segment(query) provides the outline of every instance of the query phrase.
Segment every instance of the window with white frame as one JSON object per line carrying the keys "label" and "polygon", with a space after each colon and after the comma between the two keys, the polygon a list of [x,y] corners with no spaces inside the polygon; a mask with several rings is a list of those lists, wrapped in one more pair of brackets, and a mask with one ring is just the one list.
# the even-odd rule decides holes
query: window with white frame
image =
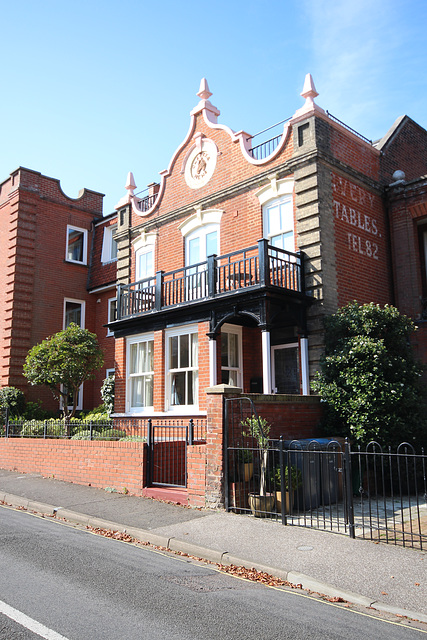
{"label": "window with white frame", "polygon": [[185,254],[187,267],[200,262],[206,261],[207,257],[214,254],[218,254],[219,240],[219,225],[215,224],[209,224],[195,230],[186,237],[186,249]]}
{"label": "window with white frame", "polygon": [[127,339],[127,406],[129,411],[142,411],[153,406],[154,361],[154,338],[152,334],[145,334]]}
{"label": "window with white frame", "polygon": [[68,327],[71,323],[73,323],[82,328],[84,328],[85,320],[85,302],[80,300],[68,299],[64,299],[64,314],[63,325],[64,329]]}
{"label": "window with white frame", "polygon": [[[108,323],[114,322],[116,320],[117,316],[117,300],[114,296],[114,298],[110,298],[108,301]],[[107,331],[107,336],[109,336],[113,335],[113,331],[112,333],[109,328]]]}
{"label": "window with white frame", "polygon": [[196,213],[190,216],[179,228],[185,240],[185,264],[187,268],[199,264],[199,266],[192,268],[186,270],[187,279],[186,286],[186,294],[189,299],[202,297],[207,294],[206,261],[208,256],[219,253],[220,241],[220,221],[223,213],[221,210],[211,209],[204,211],[198,209]]}
{"label": "window with white frame", "polygon": [[106,378],[114,377],[115,375],[115,369],[113,368],[108,368],[110,369],[106,369]]}
{"label": "window with white frame", "polygon": [[178,408],[181,410],[186,407],[193,408],[198,405],[198,341],[197,326],[183,328],[179,330],[168,331],[166,335],[166,375],[167,387],[166,408],[173,410]]}
{"label": "window with white frame", "polygon": [[238,387],[242,387],[242,366],[241,362],[242,346],[242,328],[238,326],[228,325],[224,325],[221,330],[221,383]]}
{"label": "window with white frame", "polygon": [[155,271],[154,253],[155,249],[156,235],[152,233],[147,234],[143,232],[139,238],[133,243],[135,254],[135,276],[137,281],[145,280],[154,277]]}
{"label": "window with white frame", "polygon": [[147,247],[136,252],[136,281],[144,280],[150,278],[154,276],[154,253],[153,248]]}
{"label": "window with white frame", "polygon": [[[198,227],[185,237],[185,261],[186,267],[191,267],[186,272],[186,293],[187,299],[198,299],[206,296],[208,292],[207,275],[207,257],[211,255],[218,254],[219,246],[219,224],[209,224]],[[193,267],[191,265],[199,265]]]}
{"label": "window with white frame", "polygon": [[264,237],[266,237],[271,245],[287,251],[295,252],[294,229],[293,202],[291,194],[278,199],[271,201],[264,205],[263,211],[264,217]]}
{"label": "window with white frame", "polygon": [[87,230],[77,227],[67,225],[67,234],[66,257],[67,261],[83,264],[87,264],[87,242],[88,234]]}
{"label": "window with white frame", "polygon": [[117,243],[114,236],[117,230],[117,225],[112,225],[104,228],[103,242],[101,259],[102,263],[105,263],[113,261],[117,259]]}

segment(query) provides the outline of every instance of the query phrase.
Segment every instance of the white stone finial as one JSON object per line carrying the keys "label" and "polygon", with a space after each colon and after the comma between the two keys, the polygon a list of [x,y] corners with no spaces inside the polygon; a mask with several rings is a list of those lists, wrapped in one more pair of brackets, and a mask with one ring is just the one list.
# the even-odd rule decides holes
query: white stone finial
{"label": "white stone finial", "polygon": [[129,195],[133,196],[135,194],[133,193],[136,188],[134,177],[132,172],[129,172],[127,176],[125,187],[128,191]]}
{"label": "white stone finial", "polygon": [[196,95],[201,99],[204,100],[208,100],[211,95],[212,97],[212,94],[209,89],[208,83],[205,77],[201,79],[199,91]]}
{"label": "white stone finial", "polygon": [[315,112],[324,114],[326,112],[314,102],[314,98],[319,95],[315,87],[313,79],[310,73],[306,73],[303,89],[300,95],[305,99],[305,103],[302,108],[296,111],[293,118],[304,116],[309,113],[314,111]]}
{"label": "white stone finial", "polygon": [[303,90],[300,95],[306,99],[311,98],[312,100],[319,95],[317,91],[316,90],[312,76],[310,73],[307,73],[305,77],[304,86],[303,85]]}
{"label": "white stone finial", "polygon": [[209,98],[212,94],[209,89],[209,87],[206,78],[202,78],[200,85],[199,91],[197,95],[200,99],[199,103],[189,114],[194,115],[200,112],[203,112],[205,117],[211,122],[215,124],[220,113],[220,112],[209,100]]}
{"label": "white stone finial", "polygon": [[129,172],[127,176],[125,187],[127,194],[121,198],[115,207],[117,210],[121,207],[125,206],[131,202],[135,198],[134,191],[136,188],[134,177],[132,172]]}

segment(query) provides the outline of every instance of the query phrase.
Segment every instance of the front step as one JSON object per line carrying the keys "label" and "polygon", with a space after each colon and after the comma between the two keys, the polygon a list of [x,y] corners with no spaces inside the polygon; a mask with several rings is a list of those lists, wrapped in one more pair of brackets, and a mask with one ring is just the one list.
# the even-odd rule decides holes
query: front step
{"label": "front step", "polygon": [[188,504],[188,492],[186,488],[166,487],[145,487],[143,490],[143,495],[154,499],[166,501],[173,502],[177,504],[186,505]]}

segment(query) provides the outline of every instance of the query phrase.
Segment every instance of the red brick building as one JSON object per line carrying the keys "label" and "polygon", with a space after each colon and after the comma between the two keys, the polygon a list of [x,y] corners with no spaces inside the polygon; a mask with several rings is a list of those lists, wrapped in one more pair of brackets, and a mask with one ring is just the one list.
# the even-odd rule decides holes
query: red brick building
{"label": "red brick building", "polygon": [[62,191],[59,181],[21,167],[15,171],[0,186],[0,276],[3,293],[3,303],[0,308],[0,386],[14,386],[23,390],[28,401],[42,399],[44,408],[57,410],[58,406],[50,391],[42,387],[31,387],[23,376],[22,367],[28,350],[43,339],[64,328],[72,321],[98,334],[100,343],[106,355],[105,366],[95,381],[86,383],[80,393],[79,408],[91,408],[101,402],[99,388],[108,368],[114,369],[114,340],[103,325],[108,323],[108,298],[115,298],[115,256],[107,253],[112,249],[102,249],[102,243],[113,228],[114,218],[102,218],[103,194],[83,189],[76,199],[69,198]]}
{"label": "red brick building", "polygon": [[88,409],[100,403],[99,389],[104,377],[116,369],[116,416],[121,417],[165,417],[207,416],[207,388],[223,383],[242,388],[244,393],[309,396],[311,380],[323,349],[322,318],[351,300],[394,304],[420,324],[415,341],[421,358],[427,363],[427,334],[423,331],[427,296],[427,207],[424,188],[427,172],[427,132],[406,116],[399,118],[383,139],[373,144],[316,105],[317,92],[308,74],[302,94],[305,104],[285,121],[279,135],[261,140],[218,123],[219,110],[209,101],[211,94],[205,80],[201,82],[198,105],[192,110],[188,133],[161,175],[160,182],[150,184],[146,198],[136,196],[133,174],[128,174],[127,195],[117,204],[117,214],[102,218],[102,194],[84,190],[76,200],[64,195],[58,181],[21,167],[0,185],[0,278],[6,301],[0,309],[1,384],[22,387],[28,399],[42,398],[47,406],[53,407],[49,392],[27,386],[22,374],[22,364],[29,347],[74,321],[97,333],[106,361],[94,382],[84,384],[79,407]]}
{"label": "red brick building", "polygon": [[[223,382],[242,388],[244,393],[309,395],[310,379],[317,367],[323,346],[322,318],[352,300],[396,305],[417,320],[422,318],[422,287],[426,280],[425,256],[416,243],[427,247],[427,232],[417,232],[424,210],[413,215],[411,243],[395,245],[402,232],[398,226],[396,187],[390,187],[397,169],[405,171],[410,179],[427,173],[427,132],[405,116],[399,119],[383,139],[373,144],[319,107],[314,100],[318,95],[308,74],[302,94],[306,104],[285,122],[281,135],[257,144],[254,138],[244,131],[236,133],[218,121],[219,110],[209,101],[211,94],[204,79],[198,94],[200,101],[192,111],[189,132],[171,159],[158,184],[150,184],[147,198],[136,197],[133,174],[128,176],[127,195],[117,204],[118,282],[117,320],[110,326],[116,337],[116,413],[121,416],[152,415],[184,416],[206,414],[206,388]],[[402,296],[409,296],[408,280],[415,287],[411,304],[403,304]],[[427,363],[426,341],[420,354]]]}

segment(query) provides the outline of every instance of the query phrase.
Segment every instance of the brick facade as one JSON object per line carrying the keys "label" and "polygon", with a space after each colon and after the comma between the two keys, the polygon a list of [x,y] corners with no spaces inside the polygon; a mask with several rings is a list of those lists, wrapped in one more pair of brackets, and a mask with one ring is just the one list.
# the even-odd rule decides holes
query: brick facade
{"label": "brick facade", "polygon": [[[427,363],[427,334],[423,327],[427,316],[427,206],[425,176],[427,172],[427,132],[406,116],[399,119],[381,140],[373,144],[329,115],[314,102],[317,92],[309,81],[305,104],[285,123],[282,136],[265,153],[246,132],[237,133],[217,122],[218,110],[209,101],[210,92],[202,82],[199,104],[193,109],[187,135],[162,173],[159,185],[151,183],[146,200],[134,196],[134,175],[128,175],[127,193],[117,205],[117,214],[101,218],[102,196],[86,190],[73,202],[62,193],[58,181],[21,168],[0,186],[0,282],[5,292],[5,305],[0,310],[1,384],[23,387],[29,399],[49,397],[43,391],[28,389],[22,376],[22,362],[29,347],[62,327],[64,299],[85,301],[85,326],[97,333],[107,363],[92,385],[85,385],[85,403],[94,406],[100,402],[99,389],[107,369],[115,366],[116,384],[115,414],[118,421],[137,417],[165,419],[200,417],[208,419],[207,445],[197,444],[188,450],[188,498],[192,504],[206,503],[214,506],[222,502],[223,463],[222,454],[223,418],[222,395],[205,391],[229,377],[257,401],[260,413],[286,438],[314,436],[321,409],[317,399],[309,397],[309,383],[318,367],[324,344],[323,318],[352,300],[394,305],[415,320],[419,328],[414,340],[419,356]],[[67,224],[87,231],[90,260],[89,265],[73,264],[64,259]],[[130,382],[129,342],[145,338],[153,341],[153,359],[140,364],[140,382]],[[152,254],[152,270],[137,282],[141,251]],[[113,228],[118,260],[105,260],[105,242]],[[106,328],[110,300],[115,296],[118,283],[118,318]],[[215,235],[215,256],[201,250],[207,230]],[[197,336],[197,358],[185,336],[187,331]],[[293,375],[293,392],[281,389]],[[404,177],[397,180],[395,171],[404,171]],[[227,338],[231,325],[235,338]]]}
{"label": "brick facade", "polygon": [[[43,388],[29,386],[21,371],[28,349],[64,327],[64,300],[79,301],[84,307],[84,326],[90,330],[98,333],[102,342],[101,324],[95,300],[88,292],[89,255],[94,233],[93,221],[102,217],[102,194],[82,189],[77,199],[68,198],[62,191],[58,180],[44,176],[37,172],[20,168],[0,185],[0,240],[2,248],[0,262],[0,284],[4,292],[4,303],[0,311],[0,378],[2,386],[14,386],[23,390],[28,401],[42,400],[44,407],[55,411],[59,407],[49,391]],[[82,265],[66,259],[67,233],[68,227],[84,230],[87,235],[87,255]],[[96,392],[93,384],[86,383],[83,396],[85,407],[90,408],[100,402],[99,389],[100,381],[96,380]],[[106,359],[114,367],[114,348],[112,337]],[[106,323],[108,318],[105,314],[102,323]],[[115,273],[111,279],[115,286]]]}

